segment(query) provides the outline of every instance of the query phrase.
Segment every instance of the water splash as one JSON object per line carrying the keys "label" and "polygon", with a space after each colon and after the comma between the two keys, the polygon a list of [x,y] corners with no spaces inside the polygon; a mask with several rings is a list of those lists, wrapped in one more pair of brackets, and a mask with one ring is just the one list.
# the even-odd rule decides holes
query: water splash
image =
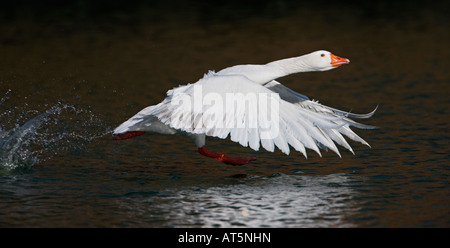
{"label": "water splash", "polygon": [[[4,111],[0,111],[0,170],[16,170],[29,169],[35,164],[40,163],[53,157],[58,154],[71,150],[81,149],[93,140],[102,136],[109,132],[102,123],[100,119],[89,110],[78,108],[74,106],[59,102],[51,106],[46,106],[47,110],[42,112],[34,110],[26,110],[27,106],[21,108],[14,107]],[[9,98],[9,90],[0,101],[0,108]],[[4,127],[11,121],[14,122],[9,124],[14,127],[8,129]]]}

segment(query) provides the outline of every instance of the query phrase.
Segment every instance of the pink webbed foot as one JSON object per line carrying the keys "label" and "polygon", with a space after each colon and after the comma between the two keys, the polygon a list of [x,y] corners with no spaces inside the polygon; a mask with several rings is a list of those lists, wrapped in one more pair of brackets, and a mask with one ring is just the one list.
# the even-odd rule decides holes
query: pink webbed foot
{"label": "pink webbed foot", "polygon": [[238,158],[230,157],[224,154],[220,154],[211,152],[209,151],[204,147],[199,147],[201,148],[198,148],[199,153],[207,157],[213,158],[224,163],[234,165],[242,165],[247,164],[252,161],[256,160],[256,158],[255,157],[243,158]]}
{"label": "pink webbed foot", "polygon": [[122,140],[131,138],[145,134],[145,131],[129,131],[127,132],[118,134],[112,139],[117,140]]}

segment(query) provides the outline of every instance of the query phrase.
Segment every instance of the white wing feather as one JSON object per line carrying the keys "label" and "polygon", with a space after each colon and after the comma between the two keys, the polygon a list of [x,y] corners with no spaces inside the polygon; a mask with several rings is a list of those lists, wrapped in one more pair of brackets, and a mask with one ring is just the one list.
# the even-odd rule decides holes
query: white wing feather
{"label": "white wing feather", "polygon": [[[303,95],[300,95],[302,101],[295,103],[289,102],[282,99],[270,89],[239,75],[216,76],[211,72],[196,83],[183,86],[168,91],[166,99],[158,104],[144,109],[117,128],[115,133],[137,130],[145,131],[155,123],[165,132],[183,131],[188,133],[203,134],[224,139],[229,136],[232,141],[237,142],[243,146],[258,150],[262,146],[265,150],[273,152],[276,147],[286,154],[290,152],[290,146],[307,157],[306,148],[314,150],[320,155],[320,148],[330,149],[341,156],[334,142],[353,152],[343,135],[367,145],[369,145],[352,131],[349,126],[359,124],[347,118],[343,113],[306,99]],[[237,95],[258,94],[259,99],[271,103],[267,109],[250,98],[246,105],[218,104],[212,100],[227,99],[227,93]],[[201,101],[199,107],[194,107],[199,98],[205,101],[208,94],[213,96],[208,105]],[[267,118],[272,113],[279,114],[278,118]],[[278,129],[269,129],[277,125]]]}

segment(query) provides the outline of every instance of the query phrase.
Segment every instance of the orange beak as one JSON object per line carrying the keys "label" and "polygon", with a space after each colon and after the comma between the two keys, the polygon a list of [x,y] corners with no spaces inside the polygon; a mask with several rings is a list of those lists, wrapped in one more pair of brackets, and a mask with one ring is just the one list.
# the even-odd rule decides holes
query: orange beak
{"label": "orange beak", "polygon": [[350,63],[350,60],[348,59],[339,57],[333,54],[330,54],[331,60],[331,64],[333,67],[337,67],[342,65]]}

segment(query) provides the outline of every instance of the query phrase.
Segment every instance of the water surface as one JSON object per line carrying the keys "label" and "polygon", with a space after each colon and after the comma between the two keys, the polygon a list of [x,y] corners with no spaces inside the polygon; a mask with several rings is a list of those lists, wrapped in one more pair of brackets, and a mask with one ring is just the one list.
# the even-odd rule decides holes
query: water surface
{"label": "water surface", "polygon": [[[440,1],[430,5],[418,2],[345,4],[329,3],[304,4],[287,1],[274,1],[247,5],[217,2],[212,5],[185,1],[175,4],[133,2],[129,4],[76,1],[59,5],[9,4],[10,10],[1,12],[0,37],[0,227],[449,227],[449,105],[449,29],[448,4]],[[227,140],[207,139],[209,149],[237,156],[257,156],[256,162],[236,168],[201,156],[187,137],[150,134],[122,142],[112,141],[111,130],[144,107],[161,102],[167,90],[182,84],[193,83],[209,70],[218,70],[234,64],[259,63],[305,54],[318,49],[326,49],[351,60],[351,64],[333,71],[290,76],[281,80],[286,86],[330,106],[354,112],[369,112],[379,104],[378,112],[364,123],[379,126],[377,130],[357,131],[373,148],[350,142],[356,154],[341,149],[342,159],[331,152],[324,152],[322,158],[310,150],[307,159],[296,153],[287,156],[279,152],[256,152]]]}

